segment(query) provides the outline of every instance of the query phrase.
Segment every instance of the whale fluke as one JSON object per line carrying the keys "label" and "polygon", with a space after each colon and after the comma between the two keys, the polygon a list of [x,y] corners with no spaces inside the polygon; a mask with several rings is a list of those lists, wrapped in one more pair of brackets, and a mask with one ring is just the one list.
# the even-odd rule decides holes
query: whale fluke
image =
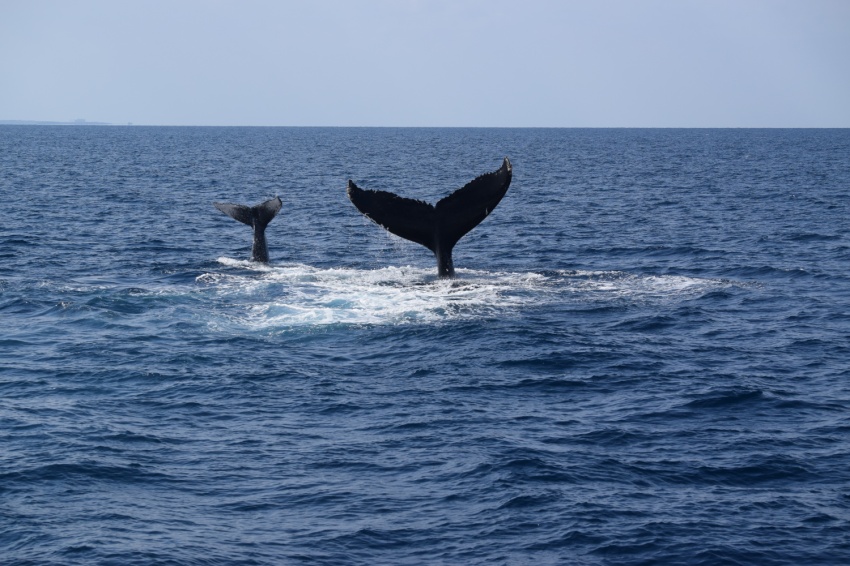
{"label": "whale fluke", "polygon": [[252,227],[254,232],[252,250],[252,261],[267,263],[269,259],[268,249],[265,236],[266,227],[278,213],[283,205],[280,197],[276,197],[253,207],[236,204],[214,202],[213,205],[218,209],[236,220]]}
{"label": "whale fluke", "polygon": [[438,202],[435,206],[422,201],[401,197],[391,192],[360,189],[349,179],[347,193],[350,200],[360,212],[393,234],[423,245],[434,253],[438,264],[439,277],[452,277],[454,273],[452,251],[456,243],[489,215],[506,193],[512,178],[512,166],[507,156],[497,171],[482,175]]}

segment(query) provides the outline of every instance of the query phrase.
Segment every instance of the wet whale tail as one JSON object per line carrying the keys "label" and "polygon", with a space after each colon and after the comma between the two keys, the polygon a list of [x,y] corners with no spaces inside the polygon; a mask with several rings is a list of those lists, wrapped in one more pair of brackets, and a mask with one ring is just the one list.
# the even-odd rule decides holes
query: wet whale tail
{"label": "wet whale tail", "polygon": [[276,197],[253,207],[236,204],[214,202],[213,205],[218,209],[236,220],[253,227],[252,261],[267,263],[269,259],[268,249],[265,236],[266,227],[278,213],[283,205],[280,197]]}
{"label": "wet whale tail", "polygon": [[452,251],[456,243],[490,214],[506,193],[512,178],[512,166],[507,156],[498,170],[478,177],[453,193],[439,201],[435,206],[422,201],[401,197],[390,192],[360,189],[349,179],[347,193],[350,200],[360,212],[393,234],[420,244],[431,250],[437,259],[439,277],[450,277],[454,275]]}

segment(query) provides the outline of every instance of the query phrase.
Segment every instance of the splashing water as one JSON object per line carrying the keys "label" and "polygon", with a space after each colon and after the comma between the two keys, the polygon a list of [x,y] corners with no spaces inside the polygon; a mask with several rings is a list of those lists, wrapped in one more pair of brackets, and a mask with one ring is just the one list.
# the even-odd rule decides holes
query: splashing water
{"label": "splashing water", "polygon": [[213,327],[264,331],[292,327],[344,324],[371,325],[425,323],[504,316],[519,312],[522,308],[557,303],[580,303],[594,301],[632,301],[680,299],[696,296],[733,284],[728,282],[677,276],[636,275],[614,271],[562,271],[547,273],[524,273],[494,272],[460,269],[456,279],[438,279],[431,269],[400,267],[366,270],[340,268],[322,269],[300,264],[272,266],[223,257],[218,262],[232,270],[199,275],[196,280],[207,290],[213,292],[224,309],[211,323]]}

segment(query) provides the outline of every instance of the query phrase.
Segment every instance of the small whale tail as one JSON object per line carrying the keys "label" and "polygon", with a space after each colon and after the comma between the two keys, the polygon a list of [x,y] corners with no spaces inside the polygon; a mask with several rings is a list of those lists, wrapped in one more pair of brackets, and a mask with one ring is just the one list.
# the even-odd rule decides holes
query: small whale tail
{"label": "small whale tail", "polygon": [[213,205],[218,209],[236,220],[252,227],[254,232],[251,260],[265,263],[269,261],[268,250],[265,235],[266,226],[271,222],[281,209],[283,203],[279,197],[275,197],[260,204],[252,207],[236,204],[214,202]]}
{"label": "small whale tail", "polygon": [[347,193],[350,200],[360,212],[393,234],[425,246],[436,255],[439,277],[450,277],[454,275],[452,251],[456,243],[489,215],[506,193],[512,178],[512,165],[506,156],[501,167],[496,171],[482,175],[438,202],[436,206],[417,200],[401,197],[390,192],[360,189],[349,179]]}

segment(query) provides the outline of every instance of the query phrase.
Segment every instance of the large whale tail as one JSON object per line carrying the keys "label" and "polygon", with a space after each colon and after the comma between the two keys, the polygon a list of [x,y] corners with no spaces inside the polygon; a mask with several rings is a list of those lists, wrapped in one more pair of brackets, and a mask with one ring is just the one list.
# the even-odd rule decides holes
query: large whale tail
{"label": "large whale tail", "polygon": [[279,197],[275,197],[260,204],[252,207],[236,204],[214,202],[213,205],[218,209],[236,220],[252,227],[254,232],[252,251],[252,261],[267,263],[269,259],[268,249],[265,236],[266,226],[271,222],[281,209],[283,203]]}
{"label": "large whale tail", "polygon": [[496,171],[482,175],[438,202],[435,206],[422,201],[401,197],[390,192],[360,189],[349,179],[347,193],[350,200],[360,212],[393,234],[420,244],[431,250],[437,259],[439,277],[450,277],[454,275],[452,251],[456,243],[489,215],[506,193],[512,178],[512,165],[506,156],[501,167]]}

